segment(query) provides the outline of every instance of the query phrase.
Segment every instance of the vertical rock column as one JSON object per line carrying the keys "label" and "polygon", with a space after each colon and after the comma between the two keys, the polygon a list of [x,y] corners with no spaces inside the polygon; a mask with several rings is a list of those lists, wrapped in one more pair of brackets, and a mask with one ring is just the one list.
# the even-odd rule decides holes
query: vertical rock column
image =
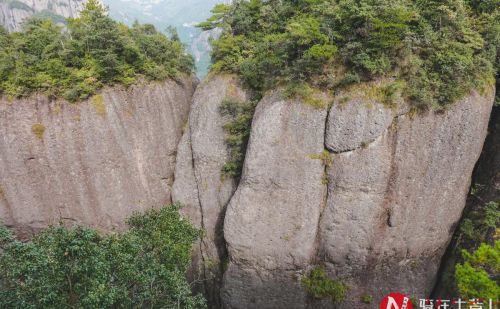
{"label": "vertical rock column", "polygon": [[258,105],[253,119],[251,135],[247,150],[242,178],[235,194],[232,198],[227,210],[224,231],[230,258],[229,268],[225,273],[222,294],[224,305],[228,308],[304,308],[307,296],[300,284],[300,278],[305,272],[315,254],[315,242],[320,211],[324,204],[326,186],[322,185],[324,170],[321,160],[314,159],[324,151],[324,129],[327,110],[319,110],[298,101],[281,99],[280,93],[276,92],[265,97]]}
{"label": "vertical rock column", "polygon": [[240,101],[247,101],[247,95],[239,86],[236,77],[219,75],[209,77],[198,87],[193,99],[188,125],[179,146],[173,190],[173,201],[184,205],[182,211],[193,223],[204,231],[203,239],[193,253],[193,268],[190,275],[192,280],[199,282],[198,287],[204,290],[210,304],[215,308],[220,307],[219,298],[219,291],[221,287],[223,265],[227,256],[223,232],[224,214],[228,203],[236,188],[237,184],[234,179],[226,177],[222,174],[222,168],[228,159],[228,151],[225,141],[224,124],[228,121],[221,115],[220,108],[225,98]]}

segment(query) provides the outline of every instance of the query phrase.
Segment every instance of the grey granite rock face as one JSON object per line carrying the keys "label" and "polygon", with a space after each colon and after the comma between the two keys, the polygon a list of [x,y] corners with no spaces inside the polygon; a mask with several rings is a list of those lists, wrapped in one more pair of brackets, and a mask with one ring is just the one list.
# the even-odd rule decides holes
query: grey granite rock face
{"label": "grey granite rock face", "polygon": [[351,286],[347,301],[338,308],[364,308],[359,298],[364,294],[371,295],[377,300],[392,291],[403,291],[409,295],[423,297],[428,295],[433,286],[441,258],[452,235],[455,226],[461,215],[470,184],[470,176],[481,151],[486,132],[493,99],[492,95],[482,96],[474,93],[456,103],[444,113],[429,112],[412,118],[407,115],[396,117],[389,128],[372,143],[350,152],[332,155],[334,164],[328,168],[329,179],[327,204],[320,223],[319,256],[324,257],[324,262],[331,276],[347,283]]}
{"label": "grey granite rock face", "polygon": [[382,104],[376,101],[356,98],[344,104],[334,103],[330,110],[327,125],[325,140],[326,147],[333,152],[343,152],[353,150],[371,142],[381,135],[389,127],[392,122],[393,116],[393,111],[387,108]]}
{"label": "grey granite rock face", "polygon": [[236,187],[236,180],[223,176],[222,168],[228,159],[228,151],[225,141],[223,126],[227,121],[220,113],[220,108],[224,99],[229,98],[241,101],[247,101],[247,94],[240,87],[235,77],[218,75],[209,77],[199,85],[193,98],[192,107],[189,117],[189,127],[183,137],[177,158],[173,196],[173,201],[182,203],[184,207],[182,211],[195,225],[204,230],[205,234],[200,244],[196,246],[193,255],[193,269],[190,275],[202,280],[203,289],[213,307],[217,307],[219,303],[219,293],[222,277],[222,260],[227,256],[222,228],[226,206]]}
{"label": "grey granite rock face", "polygon": [[[313,110],[305,105],[283,100],[275,93],[267,96],[259,103],[254,119],[242,179],[228,207],[223,234],[227,240],[230,263],[224,277],[222,296],[226,308],[371,308],[360,300],[362,295],[371,295],[376,302],[391,291],[402,291],[414,296],[427,296],[433,286],[441,258],[462,212],[470,183],[470,175],[483,145],[493,98],[491,91],[482,96],[474,92],[442,113],[429,112],[411,117],[407,114],[387,109],[379,103],[355,99],[342,108],[333,104],[327,121],[324,111]],[[309,270],[318,265],[322,266],[331,278],[350,285],[346,301],[335,305],[328,300],[316,301],[307,296],[300,280]],[[320,153],[325,146],[331,150],[331,165],[324,167],[320,161],[311,160],[311,154]]]}
{"label": "grey granite rock face", "polygon": [[[464,213],[463,217],[471,219],[474,213],[484,213],[484,207],[486,203],[500,201],[500,106],[493,107],[488,130],[488,134],[480,157],[475,168],[472,179],[474,191],[470,193]],[[457,259],[462,256],[462,250],[466,250],[471,251],[475,250],[474,243],[462,242],[460,232],[458,228],[452,241],[449,246],[440,269],[440,274],[432,295],[434,299],[446,297],[455,291],[456,288],[453,276]],[[493,246],[495,240],[495,234],[498,232],[494,229],[490,229],[481,235],[486,242]],[[480,224],[478,221],[473,221],[473,225]]]}
{"label": "grey granite rock face", "polygon": [[224,304],[229,308],[303,308],[307,297],[300,285],[299,278],[306,270],[315,254],[315,243],[320,212],[323,207],[326,189],[322,182],[324,167],[319,159],[314,158],[324,151],[324,133],[326,117],[326,110],[318,110],[297,101],[282,99],[280,93],[276,92],[265,97],[258,105],[253,119],[251,136],[248,146],[242,178],[235,194],[232,198],[226,213],[224,232],[230,257],[229,269],[225,274],[224,287],[222,293]]}
{"label": "grey granite rock face", "polygon": [[11,101],[0,99],[0,186],[2,193],[0,200],[0,217],[20,233],[28,236],[32,231],[62,220],[68,223],[80,223],[97,227],[104,230],[119,229],[124,226],[124,220],[133,212],[161,206],[171,201],[170,193],[174,175],[175,157],[183,126],[187,118],[195,85],[194,80],[186,79],[181,83],[167,82],[133,86],[127,90],[121,87],[107,88],[100,94],[84,102],[74,103],[51,101],[41,96]]}
{"label": "grey granite rock face", "polygon": [[[223,126],[227,121],[219,112],[225,97],[244,101],[249,98],[233,76],[211,76],[200,85],[193,96],[193,82],[153,84],[123,88],[105,89],[100,97],[78,104],[51,102],[40,96],[28,100],[0,101],[0,217],[22,234],[60,221],[84,223],[108,230],[121,228],[124,220],[131,212],[161,205],[172,200],[184,204],[183,215],[205,231],[205,237],[195,246],[191,280],[200,280],[213,308],[371,308],[361,302],[361,295],[371,295],[376,303],[386,293],[397,290],[421,298],[433,287],[441,257],[464,207],[473,167],[480,154],[486,134],[494,90],[481,95],[475,92],[440,113],[429,112],[411,117],[404,112],[390,110],[371,100],[353,99],[342,107],[333,104],[329,111],[315,109],[299,101],[282,98],[278,90],[266,95],[257,106],[240,183],[222,176],[221,169],[228,158]],[[346,283],[351,287],[345,302],[334,305],[328,300],[316,301],[309,297],[300,281],[317,265],[324,267],[330,278]]]}

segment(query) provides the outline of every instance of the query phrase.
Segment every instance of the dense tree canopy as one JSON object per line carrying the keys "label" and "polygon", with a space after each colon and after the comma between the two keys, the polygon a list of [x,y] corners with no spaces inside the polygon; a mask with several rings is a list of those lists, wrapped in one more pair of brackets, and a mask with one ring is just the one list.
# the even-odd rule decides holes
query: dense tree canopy
{"label": "dense tree canopy", "polygon": [[459,291],[462,296],[469,299],[476,298],[497,300],[500,294],[500,290],[499,279],[494,277],[500,273],[500,241],[496,241],[493,246],[488,245],[483,243],[475,252],[471,253],[463,250],[464,264],[457,264],[455,274]]}
{"label": "dense tree canopy", "polygon": [[140,76],[155,80],[177,77],[180,73],[191,73],[193,66],[193,58],[186,54],[184,47],[175,35],[170,39],[156,30],[154,26],[134,24],[131,28],[116,22],[107,16],[106,10],[97,0],[90,0],[79,18],[69,19],[66,31],[50,20],[35,18],[30,20],[25,24],[23,32],[9,34],[0,29],[0,91],[12,97],[26,96],[36,91],[40,91],[49,96],[62,97],[72,101],[84,99],[106,84],[121,83],[127,85],[131,84]]}
{"label": "dense tree canopy", "polygon": [[179,216],[177,204],[133,216],[128,221],[130,229],[123,233],[103,236],[94,229],[79,227],[72,228],[52,227],[37,235],[30,242],[22,242],[15,240],[10,231],[0,225],[0,308],[179,308],[192,309],[205,307],[205,300],[200,296],[193,296],[185,276],[191,260],[191,250],[193,242],[200,237],[200,232]]}
{"label": "dense tree canopy", "polygon": [[500,9],[499,0],[476,1],[472,0],[298,0],[236,0],[230,5],[219,5],[214,8],[212,17],[199,25],[204,29],[219,27],[224,29],[223,36],[213,42],[213,71],[226,71],[240,74],[247,86],[258,91],[264,91],[280,84],[294,86],[306,83],[311,86],[326,89],[337,89],[353,83],[381,78],[397,78],[403,94],[419,108],[433,107],[440,109],[467,93],[473,88],[480,88],[494,82],[499,41]]}

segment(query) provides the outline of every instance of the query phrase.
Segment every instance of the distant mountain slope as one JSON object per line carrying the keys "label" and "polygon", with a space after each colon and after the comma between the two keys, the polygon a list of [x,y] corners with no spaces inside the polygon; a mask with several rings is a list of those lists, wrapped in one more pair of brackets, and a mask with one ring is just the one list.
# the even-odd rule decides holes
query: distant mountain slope
{"label": "distant mountain slope", "polygon": [[115,19],[123,22],[127,24],[131,24],[136,20],[142,23],[149,23],[154,24],[159,30],[164,30],[169,26],[174,26],[178,31],[181,41],[189,46],[189,50],[196,59],[196,63],[198,76],[202,77],[206,74],[210,60],[209,55],[209,38],[217,34],[217,31],[203,32],[194,26],[199,22],[203,21],[211,15],[210,11],[216,3],[228,3],[232,1],[228,0],[103,0],[104,3],[109,6],[111,16]]}
{"label": "distant mountain slope", "polygon": [[48,17],[57,22],[63,22],[66,17],[75,17],[82,8],[86,0],[0,0],[0,25],[4,26],[9,31],[17,31],[21,30],[22,24],[25,19],[34,16]]}
{"label": "distant mountain slope", "polygon": [[[109,6],[110,15],[115,19],[130,25],[136,20],[142,23],[150,23],[155,25],[158,29],[163,31],[169,26],[175,27],[178,31],[181,41],[187,45],[190,53],[195,57],[198,77],[202,77],[206,75],[210,61],[209,53],[210,47],[208,42],[210,38],[217,36],[219,32],[215,30],[203,32],[194,26],[199,22],[203,21],[211,15],[210,11],[216,3],[228,3],[232,0],[101,0],[105,5]],[[9,32],[20,31],[24,20],[32,16],[48,17],[57,22],[63,23],[66,17],[76,17],[87,0],[0,0],[0,25],[4,26]]]}

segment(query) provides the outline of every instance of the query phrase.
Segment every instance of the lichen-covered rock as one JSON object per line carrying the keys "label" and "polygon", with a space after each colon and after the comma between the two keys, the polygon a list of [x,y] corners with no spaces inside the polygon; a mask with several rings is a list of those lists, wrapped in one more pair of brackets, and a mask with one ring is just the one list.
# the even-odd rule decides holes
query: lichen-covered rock
{"label": "lichen-covered rock", "polygon": [[283,99],[278,91],[265,97],[258,105],[253,119],[251,135],[247,151],[242,178],[235,194],[232,198],[227,210],[224,231],[230,257],[229,268],[225,274],[222,295],[225,306],[229,308],[304,308],[307,297],[298,279],[305,272],[315,254],[315,243],[320,212],[323,207],[326,189],[322,182],[324,167],[320,158],[324,150],[324,133],[326,117],[326,109],[319,110],[297,101]]}
{"label": "lichen-covered rock", "polygon": [[224,99],[229,98],[240,101],[247,101],[247,93],[242,90],[234,76],[215,75],[207,78],[203,83],[199,85],[194,95],[189,120],[188,128],[183,137],[177,158],[173,196],[174,202],[181,202],[184,206],[182,212],[196,225],[205,231],[202,242],[194,249],[193,266],[197,268],[192,270],[191,276],[200,278],[204,286],[206,296],[213,307],[217,307],[219,302],[219,293],[222,277],[222,261],[226,256],[225,243],[222,228],[226,206],[236,188],[236,180],[222,175],[222,168],[229,158],[223,126],[227,121],[221,114],[220,109]]}
{"label": "lichen-covered rock", "polygon": [[343,104],[336,102],[331,107],[328,118],[325,140],[326,147],[333,152],[343,152],[353,150],[371,142],[383,134],[392,122],[394,112],[375,100],[368,100],[361,98],[355,98]]}
{"label": "lichen-covered rock", "polygon": [[101,93],[86,101],[78,103],[70,103],[62,101],[49,101],[46,97],[40,96],[11,101],[0,99],[0,218],[20,233],[29,237],[32,231],[60,221],[80,223],[97,227],[104,230],[118,229],[124,226],[124,220],[133,212],[161,206],[169,202],[175,164],[175,157],[183,126],[187,118],[194,89],[194,80],[187,78],[178,83],[173,81],[132,86],[128,89],[121,87],[105,88]]}
{"label": "lichen-covered rock", "polygon": [[361,295],[366,294],[378,299],[392,291],[400,291],[416,297],[426,297],[432,288],[436,277],[440,261],[463,209],[470,184],[470,176],[480,153],[485,137],[493,99],[492,92],[484,97],[475,92],[453,105],[443,113],[428,112],[414,117],[403,115],[394,118],[391,126],[372,143],[349,152],[332,155],[333,165],[327,169],[329,178],[327,205],[320,220],[319,254],[331,276],[347,283],[351,288],[345,302],[338,308],[362,308]]}

